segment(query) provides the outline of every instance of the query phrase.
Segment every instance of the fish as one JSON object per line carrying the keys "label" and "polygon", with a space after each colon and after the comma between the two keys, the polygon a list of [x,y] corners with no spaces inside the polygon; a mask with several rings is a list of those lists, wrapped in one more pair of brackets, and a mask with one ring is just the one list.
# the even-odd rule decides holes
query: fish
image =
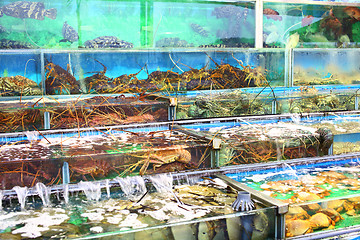
{"label": "fish", "polygon": [[102,37],[98,37],[92,40],[87,40],[84,44],[85,47],[88,48],[133,48],[133,44],[132,43],[121,40],[114,36],[100,36]]}
{"label": "fish", "polygon": [[356,7],[348,6],[349,7],[345,7],[343,10],[346,14],[352,18],[353,18],[359,21],[360,19],[360,9]]}
{"label": "fish", "polygon": [[0,49],[30,49],[34,48],[31,44],[24,42],[15,41],[6,39],[1,39],[0,42]]}
{"label": "fish", "polygon": [[190,25],[193,31],[204,37],[208,37],[208,32],[201,26],[197,24],[193,23],[190,24]]}
{"label": "fish", "polygon": [[286,48],[294,48],[298,45],[299,41],[299,37],[300,37],[298,33],[293,33],[295,34],[290,35],[286,44]]}
{"label": "fish", "polygon": [[44,20],[45,16],[53,20],[56,19],[57,13],[57,9],[53,8],[46,10],[45,7],[44,3],[40,2],[18,1],[14,2],[6,5],[1,8],[2,12],[0,15],[4,14],[10,16],[17,18],[23,19],[28,18],[39,20]]}
{"label": "fish", "polygon": [[0,9],[0,17],[4,16],[3,15],[3,12],[1,8]]}
{"label": "fish", "polygon": [[314,18],[312,15],[308,15],[304,17],[301,21],[301,26],[304,27],[309,25],[313,22]]}
{"label": "fish", "polygon": [[65,41],[73,42],[78,41],[79,37],[77,32],[74,28],[67,24],[66,20],[63,25],[62,32],[62,36],[63,34],[64,39],[60,40],[60,42],[67,42]]}
{"label": "fish", "polygon": [[276,21],[276,20],[281,21],[282,19],[282,18],[277,11],[274,10],[269,8],[265,8],[267,9],[263,9],[263,14],[266,15],[267,19],[271,19],[270,18]]}

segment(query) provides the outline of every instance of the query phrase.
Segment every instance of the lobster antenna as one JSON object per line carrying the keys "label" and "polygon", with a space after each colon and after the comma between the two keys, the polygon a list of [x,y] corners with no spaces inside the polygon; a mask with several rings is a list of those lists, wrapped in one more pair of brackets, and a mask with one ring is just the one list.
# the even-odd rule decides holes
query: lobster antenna
{"label": "lobster antenna", "polygon": [[29,62],[30,61],[34,61],[35,63],[35,59],[30,59],[28,60],[27,61],[25,65],[24,76],[25,78],[26,76],[26,74],[27,66]]}

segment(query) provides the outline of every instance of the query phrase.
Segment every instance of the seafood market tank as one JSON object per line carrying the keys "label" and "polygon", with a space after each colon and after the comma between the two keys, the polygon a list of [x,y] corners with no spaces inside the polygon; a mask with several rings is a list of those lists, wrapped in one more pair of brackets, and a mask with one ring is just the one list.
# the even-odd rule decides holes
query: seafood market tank
{"label": "seafood market tank", "polygon": [[[162,174],[140,177],[117,178],[110,181],[82,182],[78,184],[64,185],[56,189],[40,184],[30,189],[19,187],[13,191],[4,193],[3,208],[1,216],[7,219],[1,227],[0,238],[6,239],[10,236],[26,238],[44,238],[51,236],[60,239],[76,238],[91,239],[125,238],[138,239],[183,239],[185,235],[190,239],[201,239],[204,235],[224,239],[244,239],[239,236],[245,236],[250,239],[276,239],[276,207],[270,206],[265,202],[249,198],[252,204],[251,211],[237,211],[232,209],[231,204],[236,200],[238,189],[232,187],[220,179],[209,175],[197,174],[196,172],[188,176]],[[26,195],[33,195],[34,201],[29,201]],[[13,195],[18,196],[19,201],[10,200]],[[246,226],[246,222],[253,222],[250,228]],[[47,210],[41,209],[44,204]]]}

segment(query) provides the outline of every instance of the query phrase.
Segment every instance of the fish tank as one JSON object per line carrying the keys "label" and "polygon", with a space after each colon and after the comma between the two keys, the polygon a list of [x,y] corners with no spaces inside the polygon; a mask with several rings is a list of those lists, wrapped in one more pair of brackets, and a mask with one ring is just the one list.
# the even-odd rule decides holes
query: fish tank
{"label": "fish tank", "polygon": [[[254,47],[255,41],[255,20],[254,1],[228,2],[200,1],[194,2],[185,0],[178,2],[156,1],[111,1],[107,0],[101,1],[68,1],[64,3],[60,1],[46,1],[42,2],[28,1],[17,2],[7,1],[2,1],[2,24],[0,30],[0,49],[17,49],[40,48],[50,49],[103,48],[144,48],[155,47],[159,48],[198,47]],[[98,16],[95,21],[94,15]]]}
{"label": "fish tank", "polygon": [[178,50],[168,51],[94,51],[50,52],[44,54],[45,64],[45,83],[46,93],[50,95],[91,94],[114,93],[118,94],[129,93],[147,94],[152,93],[172,93],[195,90],[212,90],[254,87],[281,86],[285,86],[285,52],[281,50],[254,50],[249,51],[235,50],[225,52],[212,50],[202,51],[182,51]]}
{"label": "fish tank", "polygon": [[216,166],[223,166],[247,164],[255,164],[265,162],[298,158],[320,156],[327,155],[334,139],[331,131],[325,128],[314,128],[293,123],[278,121],[271,117],[265,118],[260,117],[249,121],[239,118],[231,120],[226,120],[203,123],[191,124],[182,124],[177,130],[206,139],[218,139],[221,143],[219,149],[216,154],[218,154]]}
{"label": "fish tank", "polygon": [[227,177],[236,181],[245,188],[249,188],[264,196],[264,198],[270,197],[289,204],[288,212],[285,215],[284,229],[286,238],[295,239],[306,236],[314,239],[335,236],[349,232],[359,231],[358,220],[358,206],[360,197],[358,185],[358,172],[359,164],[358,155],[354,154],[340,156],[293,160],[268,164],[257,165],[256,167],[251,167],[223,170]]}
{"label": "fish tank", "polygon": [[8,100],[0,101],[0,133],[5,133],[25,131],[36,131],[36,129],[40,130],[44,128],[44,112],[42,106],[38,105],[37,101],[41,99],[40,97],[32,97],[30,98],[26,97],[22,97],[22,100],[15,100],[3,97]]}
{"label": "fish tank", "polygon": [[75,128],[98,127],[116,125],[125,125],[134,123],[163,122],[169,120],[169,102],[162,100],[150,99],[146,96],[141,96],[130,94],[113,95],[100,95],[84,96],[78,95],[74,97],[58,96],[53,96],[49,97],[43,96],[5,97],[0,102],[1,111],[0,112],[0,132],[5,133],[51,129],[64,129]]}
{"label": "fish tank", "polygon": [[[43,238],[54,237],[58,239],[79,238],[89,239],[126,238],[137,238],[157,239],[161,238],[182,239],[187,236],[197,239],[204,236],[216,237],[222,239],[253,239],[275,239],[277,235],[275,230],[276,214],[276,208],[256,199],[248,199],[251,204],[251,210],[241,211],[234,210],[231,206],[236,199],[239,190],[230,186],[219,178],[211,178],[192,175],[186,179],[168,174],[158,174],[153,176],[116,178],[109,181],[81,182],[77,184],[63,185],[57,189],[40,183],[31,188],[17,187],[10,191],[2,191],[2,208],[1,217],[7,220],[1,226],[0,238],[20,237],[25,238]],[[33,201],[29,201],[32,196]]]}
{"label": "fish tank", "polygon": [[3,150],[0,154],[0,189],[10,189],[15,186],[32,187],[39,182],[49,185],[64,183],[76,183],[80,181],[90,181],[113,178],[117,176],[121,177],[189,170],[188,169],[208,168],[212,166],[212,145],[205,139],[197,139],[192,136],[173,130],[170,124],[135,125],[126,127],[94,128],[84,128],[60,130],[36,131],[28,131],[21,133],[10,133],[1,135],[1,146]]}
{"label": "fish tank", "polygon": [[248,93],[239,89],[227,91],[206,91],[195,94],[190,93],[177,96],[176,114],[175,119],[179,120],[182,119],[209,118],[238,116],[245,115],[268,115],[274,113],[275,95],[270,93],[268,94]]}
{"label": "fish tank", "polygon": [[282,96],[278,96],[276,99],[277,107],[277,113],[302,113],[340,111],[349,111],[358,109],[358,94],[357,89],[347,89],[345,85],[342,89],[333,88],[323,89],[313,86],[300,86],[297,90],[290,93],[286,93]]}
{"label": "fish tank", "polygon": [[294,50],[293,63],[293,86],[316,85],[342,85],[358,87],[359,79],[358,65],[356,59],[357,52],[349,49],[343,49],[339,50],[331,49],[326,50],[320,49],[311,49],[303,50],[298,49]]}
{"label": "fish tank", "polygon": [[0,70],[0,99],[5,97],[18,96],[39,95],[43,95],[43,88],[41,82],[41,60],[39,52],[35,50],[26,50],[22,51],[2,51],[0,54],[0,59],[1,63]]}
{"label": "fish tank", "polygon": [[[145,3],[138,1],[68,1],[65,3],[61,1],[42,1],[44,2],[26,1],[17,2],[9,1],[2,1],[2,15],[1,38],[0,47],[3,49],[20,49],[37,48],[52,49],[75,48],[83,47],[86,48],[120,47],[124,48],[137,47],[141,46],[141,36],[139,33],[141,19],[145,19],[146,11],[142,8]],[[95,21],[94,15],[98,16]]]}
{"label": "fish tank", "polygon": [[152,122],[163,122],[169,120],[169,102],[153,100],[149,99],[145,96],[131,95],[127,94],[115,95],[117,96],[105,95],[89,96],[89,97],[53,98],[47,98],[45,102],[44,113],[49,117],[44,119],[50,126],[44,126],[48,129],[59,129],[78,128],[97,127],[117,125],[122,125]]}
{"label": "fish tank", "polygon": [[359,3],[335,3],[331,2],[323,3],[313,1],[306,3],[264,2],[263,7],[263,33],[264,47],[309,48],[347,48],[358,47],[359,37],[359,24],[358,20],[360,16],[360,12]]}

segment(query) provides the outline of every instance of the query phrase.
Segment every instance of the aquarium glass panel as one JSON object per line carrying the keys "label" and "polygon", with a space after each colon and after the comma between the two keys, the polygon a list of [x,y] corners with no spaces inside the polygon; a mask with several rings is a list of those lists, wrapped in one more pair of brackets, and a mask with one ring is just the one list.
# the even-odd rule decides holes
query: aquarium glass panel
{"label": "aquarium glass panel", "polygon": [[244,235],[259,239],[275,239],[276,207],[264,207],[260,201],[255,201],[252,211],[237,212],[232,209],[231,205],[237,197],[237,191],[218,178],[208,179],[202,179],[196,176],[180,181],[169,175],[162,174],[143,177],[116,178],[110,181],[82,182],[78,184],[63,185],[57,188],[38,183],[33,188],[28,188],[17,186],[11,191],[7,191],[3,196],[1,217],[6,219],[1,226],[0,238],[5,239],[17,237],[28,238],[50,238],[65,239],[75,237],[104,239],[113,238],[180,239],[197,236],[210,236],[222,239],[244,239]]}
{"label": "aquarium glass panel", "polygon": [[25,51],[23,52],[4,52],[0,53],[0,60],[1,64],[0,69],[0,97],[13,96],[42,95],[41,72],[41,65],[40,56],[39,52],[31,52]]}
{"label": "aquarium glass panel", "polygon": [[359,163],[357,158],[345,158],[347,159],[329,160],[322,160],[308,164],[304,163],[285,164],[274,167],[267,167],[247,172],[235,173],[228,174],[228,176],[254,189],[286,203],[290,203],[289,211],[285,214],[286,236],[290,237],[330,230],[337,230],[351,226],[359,225],[359,201],[360,197],[358,173]]}
{"label": "aquarium glass panel", "polygon": [[156,47],[232,47],[254,47],[255,39],[255,19],[254,2],[249,2],[225,3],[208,1],[186,2],[156,1],[153,5],[153,20],[152,24],[154,45]]}
{"label": "aquarium glass panel", "polygon": [[295,86],[308,85],[342,85],[359,84],[360,75],[359,68],[359,61],[356,59],[359,53],[357,50],[343,49],[339,50],[335,49],[329,50],[298,50],[294,51],[293,72],[293,83]]}
{"label": "aquarium glass panel", "polygon": [[317,90],[317,88],[313,86],[312,87],[306,86],[304,87],[300,87],[299,91],[295,92],[290,96],[286,97],[287,96],[277,98],[278,108],[278,113],[306,113],[319,112],[336,111],[351,110],[355,110],[355,100],[357,96],[356,91],[339,91],[335,90],[325,91]]}
{"label": "aquarium glass panel", "polygon": [[[13,108],[2,108],[0,111],[0,132],[5,133],[33,130],[32,131],[43,129],[43,125],[44,121],[43,113],[40,109],[36,108],[27,107],[21,106]],[[0,103],[0,107],[6,104]],[[23,104],[18,104],[21,105]]]}
{"label": "aquarium glass panel", "polygon": [[265,115],[272,114],[275,98],[271,94],[263,96],[257,93],[251,94],[238,90],[232,90],[230,91],[207,91],[202,93],[191,95],[179,95],[177,101],[178,101],[176,109],[176,119],[208,118],[213,117],[221,117],[247,115]]}
{"label": "aquarium glass panel", "polygon": [[239,119],[237,122],[223,122],[189,126],[184,124],[183,126],[190,129],[188,131],[199,135],[199,137],[206,137],[209,139],[221,139],[222,145],[219,151],[218,164],[220,166],[246,164],[275,161],[278,160],[289,159],[327,155],[332,143],[331,131],[328,138],[326,134],[329,132],[320,129],[307,127],[292,123],[284,123],[270,120],[262,124],[256,122]]}
{"label": "aquarium glass panel", "polygon": [[289,48],[302,47],[338,48],[347,47],[357,47],[359,40],[359,31],[360,23],[358,20],[360,16],[360,8],[356,6],[349,6],[329,4],[330,5],[317,5],[315,4],[264,3],[264,18],[263,22],[264,40],[264,46],[269,47],[285,47]]}
{"label": "aquarium glass panel", "polygon": [[[5,134],[1,137],[2,148],[8,150],[0,152],[0,163],[5,164],[6,167],[1,168],[0,176],[4,175],[8,181],[6,186],[13,186],[11,180],[18,181],[17,176],[29,176],[30,181],[22,184],[29,187],[36,182],[34,175],[40,181],[43,173],[47,183],[61,183],[66,173],[70,182],[89,181],[120,176],[139,175],[179,171],[190,169],[210,167],[211,163],[211,148],[206,140],[199,140],[194,137],[172,130],[167,127],[151,127],[147,129],[129,128],[116,130],[95,128],[87,131],[78,129],[78,131],[56,131],[46,132],[30,131],[11,137]],[[69,174],[61,168],[66,161]],[[50,168],[39,168],[44,165],[55,166]],[[21,163],[31,166],[25,168]],[[37,163],[40,167],[34,167]],[[51,170],[51,174],[46,172]],[[16,171],[21,166],[20,170]]]}
{"label": "aquarium glass panel", "polygon": [[102,96],[79,98],[50,100],[46,105],[45,111],[49,112],[50,124],[50,129],[69,128],[98,127],[102,126],[119,125],[135,123],[155,122],[166,121],[168,120],[169,103],[165,101],[159,101],[147,99],[146,97],[121,95],[119,96]]}
{"label": "aquarium glass panel", "polygon": [[109,93],[156,93],[160,92],[169,93],[194,90],[210,90],[236,88],[277,86],[284,86],[285,55],[283,50],[253,51],[236,50],[224,52],[210,50],[205,52],[201,51],[169,51],[103,51],[87,52],[83,51],[70,53],[45,53],[45,82],[47,94]]}
{"label": "aquarium glass panel", "polygon": [[0,42],[0,48],[6,49],[33,48],[76,48],[80,47],[93,48],[129,48],[140,45],[140,21],[146,14],[140,11],[140,1],[77,1],[73,0],[65,1],[51,1],[47,0],[42,2],[18,1],[3,1],[2,6],[0,35],[2,39]]}

